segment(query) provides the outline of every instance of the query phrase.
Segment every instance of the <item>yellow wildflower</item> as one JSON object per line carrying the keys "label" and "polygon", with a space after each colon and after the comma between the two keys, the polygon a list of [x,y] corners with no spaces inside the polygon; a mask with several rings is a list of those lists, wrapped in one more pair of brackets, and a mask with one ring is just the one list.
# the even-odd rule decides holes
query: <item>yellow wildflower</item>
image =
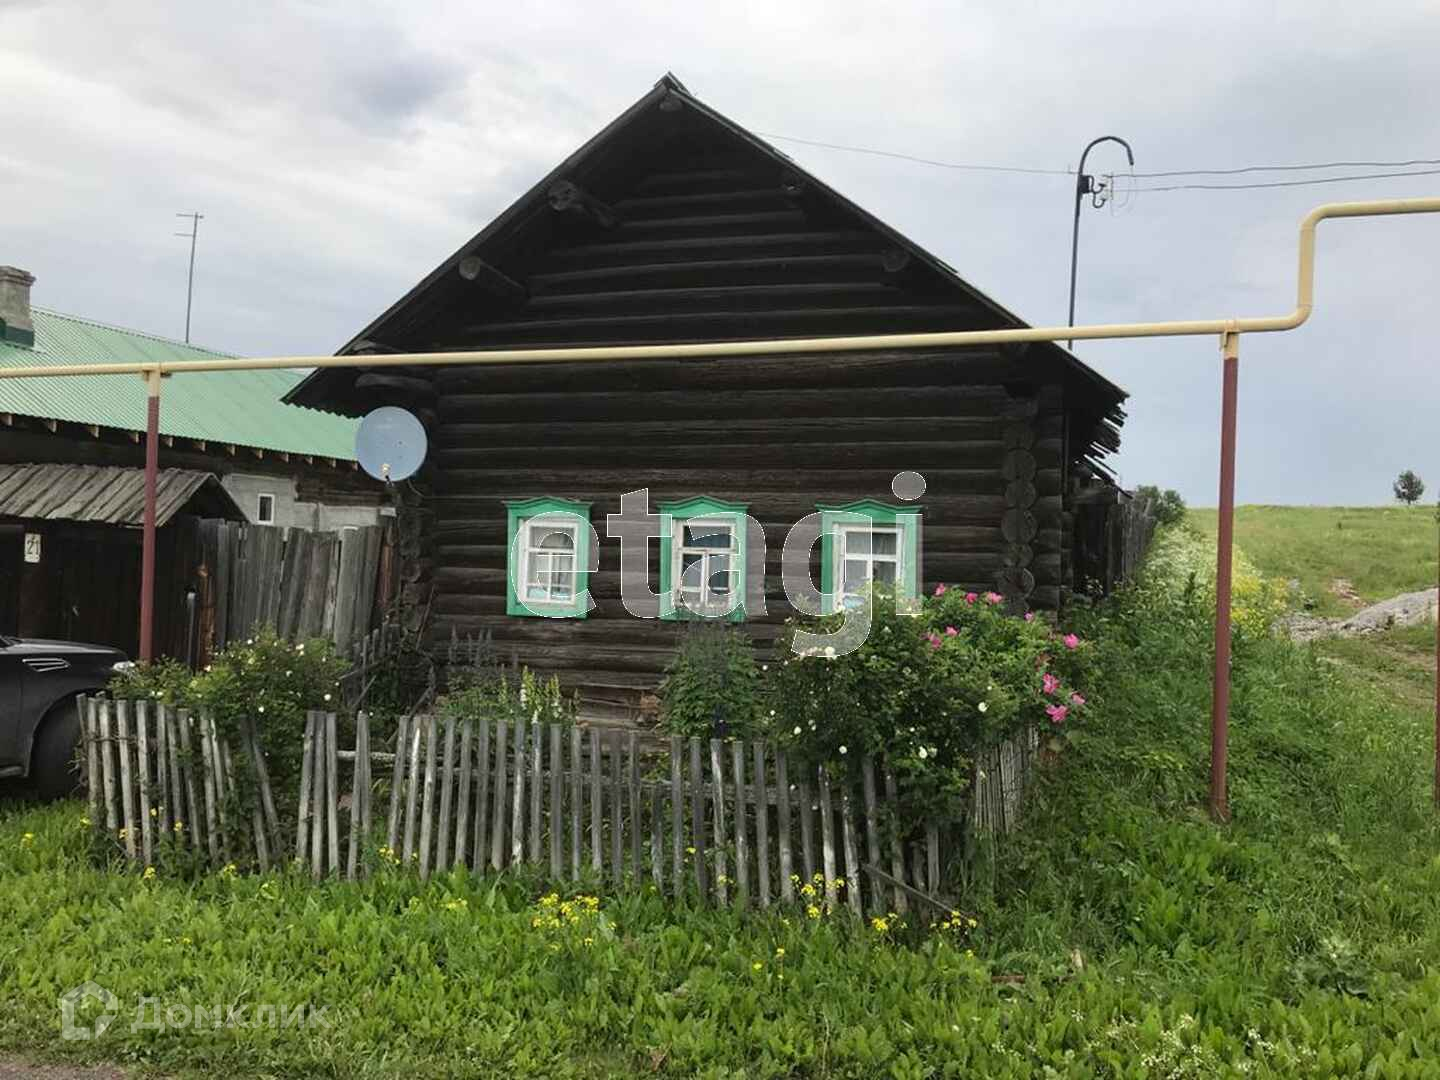
{"label": "yellow wildflower", "polygon": [[34,834],[30,832],[25,832],[22,837],[20,844],[23,847],[28,847],[32,845],[34,840]]}
{"label": "yellow wildflower", "polygon": [[761,961],[757,961],[752,964],[752,971],[758,972],[763,969],[763,965]]}
{"label": "yellow wildflower", "polygon": [[821,910],[818,906],[811,904],[806,907],[806,914],[809,919],[818,919],[821,915]]}
{"label": "yellow wildflower", "polygon": [[157,875],[155,867],[151,865],[146,867],[142,875],[142,880],[149,881],[155,879]]}

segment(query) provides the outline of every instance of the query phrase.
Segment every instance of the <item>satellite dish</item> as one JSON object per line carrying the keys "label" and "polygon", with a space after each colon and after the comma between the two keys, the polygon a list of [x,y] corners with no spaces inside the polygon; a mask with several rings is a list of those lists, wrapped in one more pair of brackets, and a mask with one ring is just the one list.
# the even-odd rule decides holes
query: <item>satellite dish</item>
{"label": "satellite dish", "polygon": [[356,433],[355,447],[357,460],[367,474],[383,481],[399,481],[414,475],[424,461],[428,443],[424,427],[412,413],[394,406],[385,406],[373,410],[363,418]]}

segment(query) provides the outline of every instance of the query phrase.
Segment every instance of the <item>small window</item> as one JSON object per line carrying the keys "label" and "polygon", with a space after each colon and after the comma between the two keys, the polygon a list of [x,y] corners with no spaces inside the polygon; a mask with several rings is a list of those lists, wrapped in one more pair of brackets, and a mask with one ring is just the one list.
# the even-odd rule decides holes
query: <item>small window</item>
{"label": "small window", "polygon": [[661,504],[661,564],[660,573],[661,617],[669,619],[695,617],[743,620],[745,615],[746,549],[746,506],[703,497],[699,497],[676,503]]}
{"label": "small window", "polygon": [[268,525],[275,524],[275,498],[273,494],[263,493],[258,495],[257,500],[256,523]]}
{"label": "small window", "polygon": [[576,576],[577,524],[572,520],[543,517],[528,520],[524,526],[525,536],[523,542],[521,579],[526,602],[544,604],[567,604],[572,603],[576,592]]}
{"label": "small window", "polygon": [[920,512],[919,507],[894,507],[872,500],[862,500],[842,506],[821,506],[822,582],[825,610],[832,611],[861,602],[869,590],[876,587],[894,591],[898,598],[914,599],[918,588]]}
{"label": "small window", "polygon": [[588,589],[589,554],[593,531],[589,523],[589,504],[556,498],[538,498],[508,503],[507,602],[507,614],[546,617],[585,617],[591,605]]}
{"label": "small window", "polygon": [[900,579],[900,529],[895,526],[861,525],[838,526],[836,544],[840,567],[838,590],[841,604],[849,605],[862,599],[869,587],[878,586],[893,590]]}

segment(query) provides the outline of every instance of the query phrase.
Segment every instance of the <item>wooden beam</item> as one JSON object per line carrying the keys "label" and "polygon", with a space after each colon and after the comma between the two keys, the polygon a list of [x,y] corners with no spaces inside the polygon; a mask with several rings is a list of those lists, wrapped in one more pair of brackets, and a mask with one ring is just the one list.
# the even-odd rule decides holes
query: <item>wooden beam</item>
{"label": "wooden beam", "polygon": [[50,432],[55,433],[58,428],[58,421],[50,418],[41,418],[42,423]]}
{"label": "wooden beam", "polygon": [[359,339],[350,351],[354,354],[393,354],[402,350],[376,342],[370,339]]}
{"label": "wooden beam", "polygon": [[98,439],[100,436],[100,430],[99,425],[92,424],[88,424],[83,427],[88,431],[92,438]]}
{"label": "wooden beam", "polygon": [[10,413],[0,414],[0,422],[3,422],[5,426],[9,427],[14,425],[14,416]]}
{"label": "wooden beam", "polygon": [[195,448],[203,452],[207,450],[208,444],[206,440],[197,439],[193,441]]}
{"label": "wooden beam", "polygon": [[393,397],[431,401],[435,398],[436,393],[433,383],[428,379],[410,375],[372,372],[365,372],[356,378],[354,385],[356,391],[365,392],[378,392]]}
{"label": "wooden beam", "polygon": [[587,219],[607,229],[615,227],[620,221],[619,217],[611,207],[593,196],[571,181],[559,181],[549,189],[548,198],[551,209],[557,213]]}
{"label": "wooden beam", "polygon": [[173,448],[175,441],[173,435],[164,435],[161,437],[165,446]]}
{"label": "wooden beam", "polygon": [[477,256],[469,255],[461,259],[457,268],[459,274],[464,280],[475,283],[482,289],[504,299],[517,302],[522,302],[529,297],[529,290],[522,284]]}

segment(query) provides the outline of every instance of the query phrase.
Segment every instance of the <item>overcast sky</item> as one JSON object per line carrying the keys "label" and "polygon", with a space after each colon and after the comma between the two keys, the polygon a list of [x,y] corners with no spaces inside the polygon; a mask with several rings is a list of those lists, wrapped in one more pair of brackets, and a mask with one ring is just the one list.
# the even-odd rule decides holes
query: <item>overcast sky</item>
{"label": "overcast sky", "polygon": [[[719,5],[576,3],[252,3],[224,17],[199,4],[0,1],[0,260],[34,272],[36,304],[160,334],[182,335],[187,246],[176,210],[202,210],[192,339],[217,349],[252,354],[330,353],[670,69],[699,97],[750,129],[957,161],[1069,169],[1090,137],[1115,133],[1133,143],[1139,172],[1322,161],[1440,158],[1440,3],[1428,2],[1136,4],[754,2]],[[1426,320],[1440,314],[1440,217],[1326,223],[1321,229],[1316,316],[1298,332],[1246,338],[1241,363],[1238,493],[1242,502],[1383,503],[1396,472],[1410,466],[1440,490],[1440,374]],[[1335,199],[1440,194],[1439,176],[1272,190],[1152,193],[1083,216],[1078,321],[1227,317],[1288,311],[1293,304],[1296,222],[1314,204]],[[1073,181],[1065,177],[967,173],[774,141],[806,167],[955,266],[959,273],[1034,324],[1065,321]],[[1194,504],[1215,502],[1219,371],[1217,342],[1198,338],[1077,344],[1080,356],[1132,392],[1119,467],[1124,482],[1175,486]],[[1123,170],[1114,147],[1092,153],[1089,172]]]}

